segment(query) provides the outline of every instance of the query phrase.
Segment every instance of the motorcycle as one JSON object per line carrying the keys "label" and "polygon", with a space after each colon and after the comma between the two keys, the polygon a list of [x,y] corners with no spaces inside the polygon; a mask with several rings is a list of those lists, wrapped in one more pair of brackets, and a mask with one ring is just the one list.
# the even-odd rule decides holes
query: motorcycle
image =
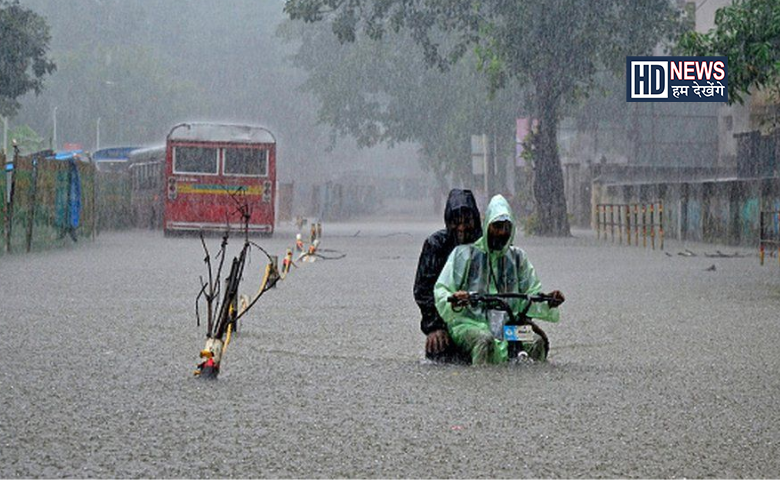
{"label": "motorcycle", "polygon": [[[508,356],[510,360],[515,361],[534,360],[528,356],[528,349],[524,348],[524,344],[530,345],[536,341],[535,334],[541,337],[543,348],[543,357],[539,360],[545,360],[549,351],[549,340],[545,332],[527,316],[529,309],[533,303],[542,303],[556,300],[553,296],[544,294],[501,293],[495,294],[484,294],[476,292],[468,292],[468,299],[462,301],[453,295],[447,298],[448,302],[452,304],[454,309],[468,305],[475,308],[481,306],[486,312],[494,338],[508,342]],[[521,299],[527,301],[525,306],[518,314],[514,313],[508,300]],[[499,312],[503,312],[507,315],[494,315]]]}

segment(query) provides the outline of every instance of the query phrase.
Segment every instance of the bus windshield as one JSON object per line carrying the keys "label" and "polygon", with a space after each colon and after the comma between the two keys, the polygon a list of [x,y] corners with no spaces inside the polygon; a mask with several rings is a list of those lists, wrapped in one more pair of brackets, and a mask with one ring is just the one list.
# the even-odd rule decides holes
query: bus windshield
{"label": "bus windshield", "polygon": [[224,175],[251,176],[267,176],[267,150],[261,149],[239,148],[226,148],[224,151]]}
{"label": "bus windshield", "polygon": [[218,148],[200,147],[177,146],[174,151],[174,173],[217,174],[218,152]]}

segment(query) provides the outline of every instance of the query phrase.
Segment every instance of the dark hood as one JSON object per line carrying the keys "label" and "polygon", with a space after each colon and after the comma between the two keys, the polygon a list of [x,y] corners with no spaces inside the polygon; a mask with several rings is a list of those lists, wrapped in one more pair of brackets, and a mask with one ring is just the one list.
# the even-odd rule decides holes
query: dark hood
{"label": "dark hood", "polygon": [[449,234],[452,234],[449,229],[454,217],[454,212],[461,208],[465,208],[471,211],[474,216],[476,228],[473,238],[476,239],[482,236],[481,217],[475,198],[470,190],[460,189],[452,189],[449,194],[445,209],[444,216],[446,226]]}

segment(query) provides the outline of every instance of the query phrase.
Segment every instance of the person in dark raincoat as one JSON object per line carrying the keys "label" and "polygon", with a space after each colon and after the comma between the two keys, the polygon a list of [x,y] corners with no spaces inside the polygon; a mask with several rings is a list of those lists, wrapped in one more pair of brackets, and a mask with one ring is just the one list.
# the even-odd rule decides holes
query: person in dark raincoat
{"label": "person in dark raincoat", "polygon": [[424,243],[420,255],[414,287],[414,296],[422,314],[421,329],[426,336],[425,352],[428,359],[439,361],[468,360],[468,356],[459,350],[451,340],[444,321],[437,311],[434,298],[434,286],[450,254],[456,246],[471,243],[482,235],[480,213],[471,190],[453,189],[449,194],[444,214],[446,228],[438,231],[429,236]]}

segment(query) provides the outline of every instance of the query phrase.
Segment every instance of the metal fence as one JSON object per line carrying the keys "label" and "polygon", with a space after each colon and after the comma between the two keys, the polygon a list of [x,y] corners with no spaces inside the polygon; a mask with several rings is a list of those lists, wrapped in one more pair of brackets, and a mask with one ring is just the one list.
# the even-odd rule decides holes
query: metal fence
{"label": "metal fence", "polygon": [[780,263],[780,211],[762,211],[760,214],[759,239],[759,252],[760,264],[763,265],[767,249],[769,251],[769,255],[778,257]]}
{"label": "metal fence", "polygon": [[648,238],[652,249],[655,249],[657,236],[660,243],[660,250],[664,249],[664,211],[663,202],[657,202],[634,204],[597,204],[596,217],[597,238],[607,241],[610,237],[613,244],[617,238],[617,243],[622,244],[625,235],[626,244],[639,246],[641,236],[641,244],[645,249],[648,244]]}

